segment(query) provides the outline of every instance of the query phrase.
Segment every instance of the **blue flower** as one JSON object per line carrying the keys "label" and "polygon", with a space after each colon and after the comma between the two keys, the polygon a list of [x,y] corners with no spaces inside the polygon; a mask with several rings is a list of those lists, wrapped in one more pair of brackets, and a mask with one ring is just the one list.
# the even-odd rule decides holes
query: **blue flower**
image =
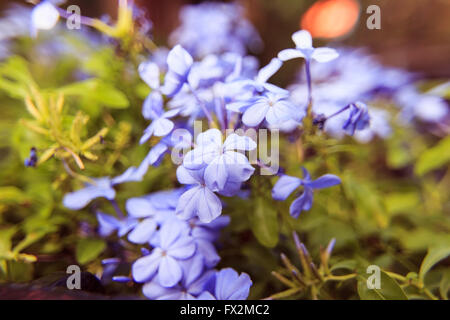
{"label": "blue flower", "polygon": [[183,271],[183,279],[175,286],[169,288],[161,286],[157,281],[146,282],[142,289],[144,295],[150,299],[163,300],[195,300],[197,297],[205,292],[208,286],[213,280],[215,275],[214,271],[211,270],[204,272],[203,268],[202,257],[197,255],[182,262],[181,264]]}
{"label": "blue flower", "polygon": [[361,102],[357,102],[350,105],[350,112],[349,117],[345,123],[344,122],[343,129],[350,135],[354,135],[356,130],[362,130],[369,126],[370,118],[367,106]]}
{"label": "blue flower", "polygon": [[[219,271],[216,275],[214,294],[215,299],[220,300],[243,300],[247,299],[252,282],[249,276],[245,273],[239,274],[234,270],[230,268],[226,268]],[[201,298],[205,298],[204,294]]]}
{"label": "blue flower", "polygon": [[32,147],[30,150],[30,152],[29,157],[24,160],[24,165],[27,167],[36,167],[38,160],[37,155],[37,151],[35,147]]}
{"label": "blue flower", "polygon": [[179,110],[175,109],[164,112],[162,108],[159,110],[151,110],[153,111],[150,115],[153,121],[151,123],[144,131],[144,133],[140,140],[140,144],[142,144],[149,140],[153,136],[162,137],[168,135],[172,131],[174,127],[174,123],[169,119],[175,116],[179,113]]}
{"label": "blue flower", "polygon": [[217,265],[220,260],[220,256],[218,255],[213,242],[217,240],[219,233],[220,229],[228,225],[230,220],[228,216],[220,216],[214,220],[209,223],[205,223],[196,218],[187,221],[191,229],[190,234],[194,238],[197,245],[197,254],[203,257],[203,261],[206,267],[211,268]]}
{"label": "blue flower", "polygon": [[193,170],[188,170],[183,166],[179,166],[177,170],[177,177],[180,183],[185,184],[192,185],[194,186],[181,195],[176,210],[176,214],[181,218],[187,220],[197,216],[203,222],[208,223],[212,221],[220,215],[222,210],[222,205],[220,200],[214,192],[207,187],[203,176],[204,176],[205,169]]}
{"label": "blue flower", "polygon": [[113,200],[116,193],[112,186],[112,182],[110,178],[105,177],[105,178],[94,179],[92,184],[89,184],[84,188],[71,193],[66,194],[63,201],[64,206],[72,210],[78,210],[86,206],[92,200],[99,197],[103,197],[109,200]]}
{"label": "blue flower", "polygon": [[53,4],[48,1],[43,1],[34,7],[31,13],[31,32],[33,36],[37,35],[38,30],[50,30],[55,26],[58,21],[60,16],[58,10]]}
{"label": "blue flower", "polygon": [[287,199],[292,192],[300,186],[303,186],[303,193],[293,201],[290,207],[290,215],[297,219],[301,211],[309,211],[312,205],[314,189],[321,189],[337,185],[341,183],[341,180],[337,176],[330,174],[324,175],[315,180],[311,180],[310,175],[306,169],[302,168],[304,176],[303,179],[286,175],[281,176],[272,190],[272,195],[273,199],[283,201]]}
{"label": "blue flower", "polygon": [[176,94],[180,91],[183,86],[187,82],[190,71],[193,64],[193,59],[189,53],[180,45],[176,45],[169,53],[167,59],[168,71],[165,77],[165,81],[162,90],[163,93],[170,97],[174,96]]}
{"label": "blue flower", "polygon": [[110,235],[117,230],[119,238],[128,233],[131,230],[138,224],[138,220],[133,218],[129,218],[119,219],[111,215],[99,212],[95,215],[97,216],[97,220],[99,224],[99,233],[102,237],[106,237]]}
{"label": "blue flower", "polygon": [[196,141],[197,145],[193,150],[187,153],[183,160],[183,166],[189,170],[196,170],[205,168],[204,173],[204,180],[209,189],[216,191],[223,191],[228,181],[238,181],[240,182],[248,180],[255,170],[249,163],[247,157],[243,154],[235,151],[250,151],[255,149],[257,145],[251,138],[244,136],[240,136],[234,133],[228,136],[222,144],[222,133],[217,129],[210,129],[205,132],[199,134]]}
{"label": "blue flower", "polygon": [[114,178],[104,177],[96,179],[92,179],[92,183],[87,183],[86,187],[82,189],[66,194],[63,200],[63,205],[72,210],[78,210],[86,206],[91,201],[96,198],[103,197],[109,200],[114,200],[116,193],[113,187],[115,185],[127,182],[136,182],[141,181],[148,170],[148,166],[155,164],[159,159],[159,157],[168,149],[163,145],[157,145],[151,150],[138,167],[130,167],[122,174]]}
{"label": "blue flower", "polygon": [[183,191],[182,189],[175,189],[177,190],[162,191],[151,194],[147,196],[128,199],[126,203],[126,209],[130,217],[134,219],[142,219],[128,235],[128,240],[133,243],[142,244],[151,242],[152,244],[158,243],[154,240],[157,235],[157,228],[162,226],[165,222],[175,218],[175,209],[179,198]]}
{"label": "blue flower", "polygon": [[260,69],[255,79],[239,79],[231,81],[227,83],[227,89],[233,92],[240,91],[244,91],[248,88],[253,88],[257,92],[262,93],[266,91],[274,92],[274,93],[287,95],[288,91],[267,82],[281,67],[283,63],[279,58],[273,58],[268,65]]}
{"label": "blue flower", "polygon": [[428,93],[420,93],[414,86],[410,85],[397,92],[394,98],[397,103],[402,106],[401,119],[404,121],[410,121],[415,117],[421,120],[429,122],[437,122],[443,119],[448,113],[448,105],[445,100],[438,96]]}
{"label": "blue flower", "polygon": [[149,86],[152,90],[143,103],[142,113],[145,119],[152,120],[151,124],[144,130],[144,134],[140,140],[140,144],[144,143],[153,136],[163,137],[170,133],[174,127],[174,123],[169,119],[175,116],[179,113],[179,109],[170,110],[165,112],[163,108],[163,99],[160,88],[160,75],[159,68],[154,62],[146,62],[139,65],[139,73],[141,77]]}
{"label": "blue flower", "polygon": [[183,278],[183,271],[181,267],[181,261],[189,258],[193,256],[196,250],[196,246],[193,238],[185,234],[183,226],[174,219],[164,224],[159,232],[160,238],[160,246],[153,249],[150,254],[139,259],[132,265],[132,273],[133,277],[136,282],[146,282],[150,280],[156,275],[160,285],[164,287],[171,287],[177,284]]}
{"label": "blue flower", "polygon": [[301,30],[296,32],[292,35],[292,39],[296,45],[296,49],[286,49],[279,52],[278,57],[280,60],[285,61],[296,58],[303,58],[309,61],[313,59],[319,62],[328,62],[336,59],[339,55],[335,49],[325,47],[319,48],[314,48],[312,45],[312,38],[309,32],[305,30]]}
{"label": "blue flower", "polygon": [[170,43],[180,43],[193,55],[199,58],[205,57],[209,54],[217,54],[225,52],[232,52],[244,55],[248,46],[251,50],[257,50],[262,46],[262,42],[256,30],[245,17],[242,6],[232,3],[205,2],[197,5],[187,5],[182,7],[179,18],[182,24],[169,36]]}
{"label": "blue flower", "polygon": [[260,96],[250,100],[245,103],[233,104],[229,104],[226,109],[237,112],[243,112],[242,122],[246,125],[252,127],[254,127],[258,125],[265,119],[269,125],[275,126],[280,125],[290,120],[300,120],[303,114],[299,109],[288,100],[286,95],[277,94],[272,92],[267,92]]}
{"label": "blue flower", "polygon": [[143,105],[142,113],[145,119],[153,119],[157,118],[157,111],[162,110],[163,106],[163,99],[162,95],[160,91],[160,73],[159,68],[156,63],[150,62],[144,62],[139,65],[138,71],[141,78],[152,90],[146,99]]}

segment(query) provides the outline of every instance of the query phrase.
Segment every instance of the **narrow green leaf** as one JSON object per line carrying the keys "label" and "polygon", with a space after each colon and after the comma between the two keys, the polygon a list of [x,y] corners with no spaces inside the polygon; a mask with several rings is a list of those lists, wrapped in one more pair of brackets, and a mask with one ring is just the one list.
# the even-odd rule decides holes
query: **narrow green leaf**
{"label": "narrow green leaf", "polygon": [[76,255],[77,261],[81,264],[85,264],[92,261],[96,258],[105,250],[106,246],[105,241],[101,239],[89,238],[85,238],[80,240],[77,244],[76,251]]}
{"label": "narrow green leaf", "polygon": [[364,272],[360,272],[358,276],[358,283],[357,288],[359,296],[363,300],[406,300],[408,299],[403,289],[399,286],[397,282],[384,272],[385,271],[380,270],[380,289],[370,289],[367,284],[367,280],[371,275]]}
{"label": "narrow green leaf", "polygon": [[421,265],[419,273],[419,279],[422,283],[423,282],[426,275],[431,268],[440,261],[446,258],[450,255],[450,246],[443,246],[445,247],[440,247],[430,248],[428,252]]}
{"label": "narrow green leaf", "polygon": [[256,205],[254,210],[250,216],[250,220],[253,232],[258,241],[263,245],[270,248],[274,247],[278,241],[278,223],[277,214],[276,210],[272,207],[265,200],[260,197],[255,199]]}
{"label": "narrow green leaf", "polygon": [[450,160],[450,136],[449,136],[439,142],[436,146],[427,150],[421,154],[417,161],[415,168],[415,173],[420,176],[425,174],[435,169],[437,169],[447,164]]}

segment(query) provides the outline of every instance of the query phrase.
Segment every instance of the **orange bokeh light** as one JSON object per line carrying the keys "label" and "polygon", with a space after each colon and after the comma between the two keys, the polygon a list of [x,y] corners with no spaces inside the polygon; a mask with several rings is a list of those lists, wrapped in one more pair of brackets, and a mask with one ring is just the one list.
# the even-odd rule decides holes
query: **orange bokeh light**
{"label": "orange bokeh light", "polygon": [[344,36],[352,30],[356,24],[358,20],[360,12],[360,6],[358,0],[321,0],[312,5],[302,17],[300,25],[301,28],[309,31],[313,37],[320,38],[335,38]]}

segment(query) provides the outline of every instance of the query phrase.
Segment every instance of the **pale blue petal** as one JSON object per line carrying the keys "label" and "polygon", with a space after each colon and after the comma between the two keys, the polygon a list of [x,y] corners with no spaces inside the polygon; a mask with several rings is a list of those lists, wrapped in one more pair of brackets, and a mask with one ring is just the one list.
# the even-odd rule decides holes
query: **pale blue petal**
{"label": "pale blue petal", "polygon": [[162,114],[163,108],[163,99],[161,94],[157,91],[152,91],[147,97],[144,101],[142,109],[142,113],[145,119],[149,120],[152,119],[156,119]]}
{"label": "pale blue petal", "polygon": [[246,156],[239,152],[230,151],[226,151],[221,158],[223,158],[227,168],[228,178],[233,181],[239,181],[241,182],[246,181],[250,178],[253,173],[255,169],[250,165],[248,160]]}
{"label": "pale blue petal", "polygon": [[153,122],[144,130],[144,133],[142,137],[140,139],[139,143],[142,144],[143,144],[150,139],[153,135],[154,131],[154,127]]}
{"label": "pale blue petal", "polygon": [[266,101],[262,101],[253,105],[246,110],[243,115],[242,120],[245,125],[252,127],[254,127],[260,124],[264,119],[270,106],[269,105]]}
{"label": "pale blue petal", "polygon": [[216,191],[223,189],[228,177],[227,169],[227,165],[225,163],[224,157],[223,155],[214,159],[206,168],[204,173],[204,177],[206,184],[211,190]]}
{"label": "pale blue petal", "polygon": [[199,134],[196,139],[196,144],[199,146],[206,146],[211,144],[217,146],[221,146],[222,144],[222,133],[217,129],[213,128]]}
{"label": "pale blue petal", "polygon": [[165,143],[161,142],[160,142],[154,146],[149,152],[141,165],[138,170],[139,172],[141,171],[141,167],[146,166],[145,171],[146,172],[147,172],[148,166],[151,165],[156,165],[164,154],[168,151],[168,147]]}
{"label": "pale blue petal", "polygon": [[99,234],[103,237],[105,237],[110,235],[114,232],[120,227],[120,223],[117,218],[114,217],[108,214],[101,213],[97,213],[96,216],[97,216],[97,220],[99,224]]}
{"label": "pale blue petal", "polygon": [[313,190],[310,188],[305,187],[305,189],[302,195],[293,201],[290,207],[290,215],[295,218],[299,218],[298,217],[302,211],[307,211],[311,208],[313,200]]}
{"label": "pale blue petal", "polygon": [[230,268],[226,268],[218,272],[216,276],[216,280],[215,295],[218,300],[244,300],[248,297],[250,288],[252,284],[252,282],[250,278],[247,274],[243,273],[240,275],[234,270]]}
{"label": "pale blue petal", "polygon": [[220,199],[211,191],[205,187],[199,191],[198,199],[197,214],[199,218],[202,222],[208,223],[212,221],[220,215],[222,210],[222,205]]}
{"label": "pale blue petal", "polygon": [[161,246],[160,244],[161,249],[165,250],[169,250],[171,246],[175,243],[179,236],[181,235],[183,227],[181,221],[177,221],[177,219],[172,219],[164,224],[160,230]]}
{"label": "pale blue petal", "polygon": [[151,238],[154,234],[156,230],[157,226],[156,221],[152,218],[147,218],[138,224],[134,229],[128,236],[128,240],[133,243],[140,244],[144,244],[150,241]]}
{"label": "pale blue petal", "polygon": [[209,292],[206,291],[204,292],[197,297],[197,300],[216,300],[214,296]]}
{"label": "pale blue petal", "polygon": [[187,153],[183,159],[183,165],[186,169],[191,170],[197,170],[202,168],[213,161],[219,154],[219,150],[215,144],[209,144],[204,146],[199,146],[192,150]]}
{"label": "pale blue petal", "polygon": [[306,185],[314,189],[321,189],[331,187],[340,184],[341,182],[340,178],[335,175],[330,174],[326,174],[313,181],[307,183]]}
{"label": "pale blue petal", "polygon": [[272,195],[273,199],[281,201],[283,201],[288,198],[291,193],[301,185],[302,181],[302,180],[296,177],[288,176],[289,175],[284,175],[280,177],[280,178],[276,183],[272,190]]}
{"label": "pale blue petal", "polygon": [[278,53],[278,58],[283,61],[287,61],[292,59],[301,58],[305,58],[304,54],[299,50],[295,49],[284,49]]}
{"label": "pale blue petal", "polygon": [[331,61],[339,57],[338,53],[335,49],[324,47],[320,48],[318,48],[314,49],[314,51],[312,55],[312,58],[317,61],[322,63]]}
{"label": "pale blue petal", "polygon": [[133,279],[137,282],[145,282],[151,279],[155,274],[160,264],[162,258],[160,249],[154,249],[151,254],[138,259],[132,266],[132,271]]}
{"label": "pale blue petal", "polygon": [[164,80],[164,84],[161,90],[162,93],[170,97],[174,96],[176,94],[180,91],[184,84],[184,79],[181,79],[179,75],[172,71],[169,71],[166,75]]}
{"label": "pale blue petal", "polygon": [[193,59],[191,55],[180,45],[176,45],[169,53],[167,57],[167,63],[169,70],[174,72],[179,75],[186,76],[193,64]]}
{"label": "pale blue petal", "polygon": [[209,268],[213,268],[214,267],[219,263],[220,259],[221,259],[216,250],[215,247],[210,241],[202,239],[197,239],[196,241],[197,245],[197,249],[200,255],[203,257],[205,265]]}
{"label": "pale blue petal", "polygon": [[180,288],[176,287],[170,288],[166,288],[160,285],[157,281],[153,280],[153,281],[145,283],[142,288],[142,291],[144,295],[148,298],[152,300],[177,300],[181,295]]}
{"label": "pale blue petal", "polygon": [[311,35],[308,31],[304,30],[301,30],[296,32],[292,35],[292,39],[298,49],[308,49],[312,48],[312,39]]}
{"label": "pale blue petal", "polygon": [[97,185],[90,185],[85,188],[79,190],[71,193],[66,194],[63,200],[64,206],[72,210],[77,210],[81,209],[87,205],[92,200],[99,197],[103,197],[111,200],[115,198],[115,190],[111,186],[111,181],[107,178],[96,180]]}
{"label": "pale blue petal", "polygon": [[202,188],[201,186],[197,186],[188,190],[180,196],[180,198],[176,210],[176,214],[182,219],[188,220],[189,219],[195,217],[198,211],[198,198]]}
{"label": "pale blue petal", "polygon": [[296,115],[295,116],[296,111],[294,106],[288,102],[286,101],[279,101],[273,105],[268,111],[266,116],[266,120],[269,124],[270,125],[277,125],[292,119],[295,119]]}
{"label": "pale blue petal", "polygon": [[130,218],[126,218],[120,221],[120,226],[118,232],[118,236],[121,237],[128,233],[131,230],[138,224],[138,221],[135,219]]}
{"label": "pale blue petal", "polygon": [[188,290],[188,291],[191,295],[198,296],[202,294],[203,292],[207,292],[209,291],[205,291],[215,280],[215,272],[214,270],[210,270],[208,271],[207,271],[199,278],[196,281],[189,285]]}
{"label": "pale blue petal", "polygon": [[279,87],[269,83],[265,83],[264,85],[263,83],[263,89],[264,89],[272,93],[273,93],[285,96],[285,97],[289,96],[289,91],[285,89],[283,89]]}
{"label": "pale blue petal", "polygon": [[277,58],[273,58],[268,65],[267,65],[261,69],[258,73],[256,80],[256,82],[262,84],[262,83],[266,83],[268,79],[269,79],[279,70],[282,65],[282,61],[281,60]]}
{"label": "pale blue petal", "polygon": [[173,129],[174,128],[174,124],[171,120],[164,118],[158,118],[152,122],[153,128],[153,134],[156,136],[160,137],[165,136],[170,133]]}
{"label": "pale blue petal", "polygon": [[202,255],[196,254],[194,256],[186,260],[180,262],[183,272],[183,278],[182,282],[184,287],[187,288],[196,280],[199,278],[203,271],[204,267],[203,259]]}
{"label": "pale blue petal", "polygon": [[184,260],[189,258],[193,256],[196,250],[196,243],[195,243],[193,238],[189,236],[185,236],[181,235],[167,250],[167,254],[172,257],[179,260]]}
{"label": "pale blue petal", "polygon": [[144,62],[140,64],[138,68],[139,74],[141,78],[150,88],[154,89],[158,89],[160,84],[160,73],[159,68],[156,63],[150,62]]}
{"label": "pale blue petal", "polygon": [[176,171],[176,175],[178,180],[181,184],[191,185],[194,184],[198,184],[202,181],[198,181],[191,173],[189,169],[188,171],[184,166],[179,166]]}
{"label": "pale blue petal", "polygon": [[240,136],[234,133],[231,133],[226,139],[223,145],[225,151],[226,150],[233,150],[250,151],[256,149],[257,145],[250,137],[244,136]]}
{"label": "pale blue petal", "polygon": [[182,276],[182,270],[177,261],[173,258],[169,256],[164,256],[161,260],[158,271],[158,279],[161,286],[166,287],[171,287],[177,284],[181,280]]}

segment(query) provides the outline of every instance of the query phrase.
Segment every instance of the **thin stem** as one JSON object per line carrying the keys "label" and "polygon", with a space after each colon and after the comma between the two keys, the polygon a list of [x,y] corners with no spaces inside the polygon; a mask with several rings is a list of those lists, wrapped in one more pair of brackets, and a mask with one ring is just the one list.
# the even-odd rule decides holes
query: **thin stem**
{"label": "thin stem", "polygon": [[66,159],[62,159],[62,162],[66,172],[71,176],[76,179],[78,179],[84,182],[89,184],[94,185],[96,184],[94,180],[90,179],[90,178],[79,174],[73,171],[65,160]]}
{"label": "thin stem", "polygon": [[311,79],[310,66],[310,62],[307,58],[305,61],[305,65],[306,77],[308,89],[308,103],[309,109],[312,105],[312,86]]}
{"label": "thin stem", "polygon": [[118,217],[123,219],[125,216],[121,209],[120,208],[116,200],[114,199],[110,200],[109,200],[116,212],[118,216]]}
{"label": "thin stem", "polygon": [[357,276],[356,272],[351,274],[341,276],[337,276],[331,275],[324,277],[324,281],[344,281],[356,278]]}
{"label": "thin stem", "polygon": [[439,300],[435,295],[430,292],[432,291],[428,291],[430,290],[425,288],[423,291],[425,295],[431,299],[432,300]]}
{"label": "thin stem", "polygon": [[206,107],[205,103],[200,99],[195,91],[189,83],[188,84],[189,88],[191,92],[195,98],[198,103],[199,103],[201,107],[203,112],[207,118],[209,123],[212,128],[216,127],[211,114],[207,108]]}
{"label": "thin stem", "polygon": [[343,108],[339,110],[333,114],[327,117],[325,121],[337,115],[350,108],[350,105],[348,105]]}

